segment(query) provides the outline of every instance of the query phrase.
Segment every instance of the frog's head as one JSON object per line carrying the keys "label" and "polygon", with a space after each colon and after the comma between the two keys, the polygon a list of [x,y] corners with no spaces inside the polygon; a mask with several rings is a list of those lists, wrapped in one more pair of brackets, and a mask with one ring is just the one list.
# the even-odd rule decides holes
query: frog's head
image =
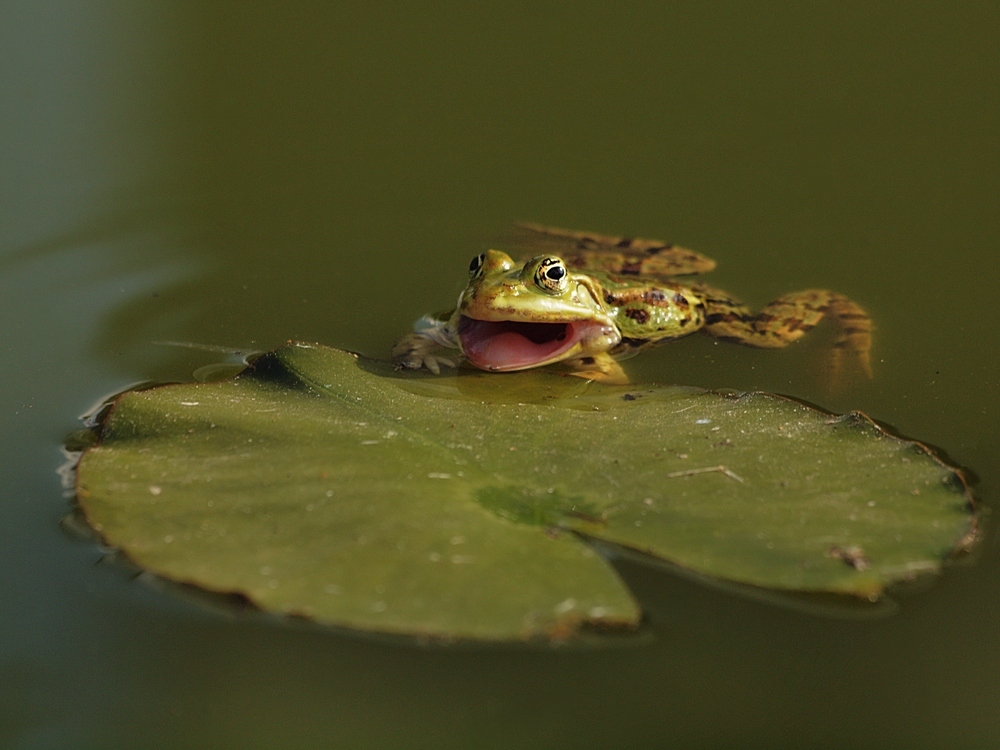
{"label": "frog's head", "polygon": [[504,252],[489,250],[472,260],[470,267],[470,282],[458,301],[458,337],[461,348],[472,364],[483,369],[495,371],[521,370],[607,351],[620,341],[620,332],[603,308],[599,287],[590,276],[572,273],[562,259],[549,255],[538,256],[519,266]]}

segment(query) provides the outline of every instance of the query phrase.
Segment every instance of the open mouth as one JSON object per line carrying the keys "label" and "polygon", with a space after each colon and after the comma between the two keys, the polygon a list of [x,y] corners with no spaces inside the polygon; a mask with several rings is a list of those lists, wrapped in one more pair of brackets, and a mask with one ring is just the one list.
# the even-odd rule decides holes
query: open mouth
{"label": "open mouth", "polygon": [[576,321],[564,323],[539,323],[508,321],[484,321],[462,316],[459,323],[458,330],[462,350],[473,365],[482,369],[494,371],[507,371],[524,369],[556,361],[578,343],[589,329],[598,324],[592,321]]}

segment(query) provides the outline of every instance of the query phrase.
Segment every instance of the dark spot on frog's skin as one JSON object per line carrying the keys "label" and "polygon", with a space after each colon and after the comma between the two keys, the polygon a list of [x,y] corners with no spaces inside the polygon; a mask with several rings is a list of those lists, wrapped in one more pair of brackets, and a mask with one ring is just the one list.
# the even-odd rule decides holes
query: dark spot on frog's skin
{"label": "dark spot on frog's skin", "polygon": [[619,270],[619,273],[625,275],[634,275],[639,276],[642,272],[642,263],[641,262],[634,262],[624,263]]}
{"label": "dark spot on frog's skin", "polygon": [[[662,307],[668,307],[674,303],[674,296],[660,289],[653,289],[631,290],[614,292],[604,291],[604,301],[609,305],[621,306],[631,302],[640,301],[653,306]],[[684,297],[685,307],[690,304]]]}
{"label": "dark spot on frog's skin", "polygon": [[868,320],[868,316],[863,314],[851,313],[840,313],[837,317],[841,320]]}
{"label": "dark spot on frog's skin", "polygon": [[633,239],[631,238],[623,238],[615,245],[620,248],[627,248],[632,245]]}
{"label": "dark spot on frog's skin", "polygon": [[673,301],[678,307],[686,308],[690,306],[688,299],[683,295],[679,293],[675,293],[673,296]]}
{"label": "dark spot on frog's skin", "polygon": [[686,326],[691,322],[691,318],[689,317],[683,317],[678,321],[678,325],[681,327],[685,327]]}
{"label": "dark spot on frog's skin", "polygon": [[712,325],[716,323],[723,322],[732,323],[737,321],[745,323],[754,320],[753,316],[745,313],[733,311],[718,313],[711,313],[705,317],[705,321],[706,325]]}
{"label": "dark spot on frog's skin", "polygon": [[581,364],[588,365],[592,365],[595,363],[595,359],[592,357],[585,357],[580,360]]}
{"label": "dark spot on frog's skin", "polygon": [[640,324],[645,324],[650,318],[649,312],[643,309],[628,308],[624,311],[626,316]]}
{"label": "dark spot on frog's skin", "polygon": [[843,329],[843,333],[846,334],[867,333],[869,329],[863,328],[851,327],[847,327]]}
{"label": "dark spot on frog's skin", "polygon": [[627,393],[622,396],[622,400],[629,401],[634,401],[639,397],[630,393]]}
{"label": "dark spot on frog's skin", "polygon": [[669,250],[673,248],[673,243],[664,245],[648,248],[646,252],[650,255],[655,255],[661,252]]}

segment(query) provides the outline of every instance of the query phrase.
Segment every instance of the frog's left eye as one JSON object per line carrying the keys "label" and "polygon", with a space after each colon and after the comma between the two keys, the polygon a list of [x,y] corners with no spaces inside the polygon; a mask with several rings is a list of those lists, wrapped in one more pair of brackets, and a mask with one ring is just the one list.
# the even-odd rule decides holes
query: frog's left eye
{"label": "frog's left eye", "polygon": [[469,270],[470,278],[474,278],[482,268],[485,260],[485,253],[474,257],[470,263]]}
{"label": "frog's left eye", "polygon": [[558,258],[546,258],[540,262],[535,273],[535,281],[541,288],[552,291],[561,291],[566,288],[568,272],[562,260]]}

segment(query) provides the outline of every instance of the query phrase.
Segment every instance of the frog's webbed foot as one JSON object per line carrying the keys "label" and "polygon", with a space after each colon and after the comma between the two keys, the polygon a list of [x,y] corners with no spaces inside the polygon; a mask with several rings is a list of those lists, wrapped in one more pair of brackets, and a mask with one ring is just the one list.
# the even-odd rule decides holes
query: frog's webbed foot
{"label": "frog's webbed foot", "polygon": [[391,358],[399,368],[416,370],[425,368],[436,375],[440,373],[442,367],[456,368],[461,360],[461,355],[448,332],[447,321],[448,312],[437,316],[424,316],[414,323],[413,330],[399,339],[391,350]]}
{"label": "frog's webbed foot", "polygon": [[755,315],[744,305],[715,290],[704,290],[705,318],[705,330],[713,336],[751,346],[765,348],[783,347],[799,339],[827,315],[833,316],[839,324],[840,330],[831,354],[831,376],[834,381],[838,380],[841,373],[843,353],[848,353],[866,377],[872,378],[870,356],[872,323],[866,312],[856,303],[842,294],[822,289],[812,289],[787,294],[772,302]]}
{"label": "frog's webbed foot", "polygon": [[567,369],[567,374],[611,385],[625,385],[630,382],[628,377],[618,362],[607,353],[595,355],[572,360],[568,360],[562,363]]}
{"label": "frog's webbed foot", "polygon": [[436,375],[441,373],[441,367],[456,368],[460,360],[460,356],[457,352],[446,349],[433,339],[421,333],[411,332],[400,338],[393,347],[391,351],[391,357],[394,363],[401,369],[426,369]]}

